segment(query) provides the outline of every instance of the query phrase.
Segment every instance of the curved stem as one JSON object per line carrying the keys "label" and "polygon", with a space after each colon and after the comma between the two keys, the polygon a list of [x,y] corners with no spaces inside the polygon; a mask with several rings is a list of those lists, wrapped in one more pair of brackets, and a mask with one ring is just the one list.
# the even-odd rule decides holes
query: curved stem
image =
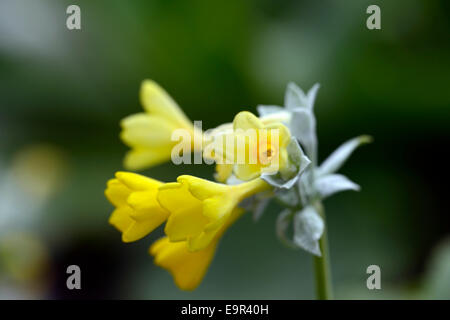
{"label": "curved stem", "polygon": [[321,216],[323,220],[325,225],[323,234],[319,242],[322,257],[314,256],[314,269],[315,273],[316,295],[318,300],[328,300],[333,299],[332,294],[332,285],[330,267],[328,246],[327,231],[327,227],[323,205],[318,200],[314,205],[317,211]]}

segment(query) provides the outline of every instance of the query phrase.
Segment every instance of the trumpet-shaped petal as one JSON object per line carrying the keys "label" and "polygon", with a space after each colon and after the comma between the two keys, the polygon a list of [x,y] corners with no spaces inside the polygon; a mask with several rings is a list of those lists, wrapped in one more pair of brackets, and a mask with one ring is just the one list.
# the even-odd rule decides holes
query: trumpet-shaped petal
{"label": "trumpet-shaped petal", "polygon": [[168,121],[160,116],[145,114],[147,113],[140,113],[132,115],[125,118],[120,122],[123,129],[121,133],[121,139],[128,145],[135,147],[137,146],[152,147],[164,146],[172,143],[171,138],[172,131],[174,126]]}
{"label": "trumpet-shaped petal", "polygon": [[251,113],[246,111],[242,111],[237,114],[234,119],[233,123],[233,127],[235,130],[238,129],[246,130],[249,129],[263,129],[264,125],[260,119]]}
{"label": "trumpet-shaped petal", "polygon": [[172,98],[156,82],[147,80],[142,83],[140,94],[141,102],[146,112],[132,115],[125,118],[121,121],[122,130],[120,136],[123,142],[132,148],[126,155],[124,162],[125,167],[133,170],[137,170],[156,165],[163,162],[168,161],[171,157],[171,152],[173,148],[178,142],[172,140],[172,135],[175,130],[180,129],[186,130],[190,137],[189,141],[182,141],[182,145],[186,144],[185,149],[195,149],[199,147],[198,144],[193,143],[194,131],[199,137],[203,137],[200,129],[195,128],[191,122]]}
{"label": "trumpet-shaped petal", "polygon": [[[235,151],[238,156],[237,163],[234,168],[234,172],[237,178],[246,181],[259,177],[263,173],[275,173],[280,171],[282,175],[286,175],[290,174],[289,167],[287,150],[286,148],[290,141],[290,133],[287,127],[280,123],[276,122],[268,122],[267,124],[251,113],[245,111],[237,114],[233,122],[234,135],[236,136],[236,146]],[[238,159],[241,154],[241,160]]]}
{"label": "trumpet-shaped petal", "polygon": [[232,213],[227,223],[223,225],[221,229],[216,233],[209,243],[203,250],[199,250],[194,252],[190,250],[187,241],[171,242],[169,237],[164,237],[156,241],[150,248],[149,253],[155,257],[154,261],[156,265],[166,269],[171,273],[177,286],[183,290],[193,290],[200,284],[214,256],[220,238],[229,226],[243,213],[243,209],[237,208]]}
{"label": "trumpet-shaped petal", "polygon": [[167,184],[159,188],[158,196],[158,200],[162,207],[166,209],[170,214],[165,228],[165,232],[171,241],[187,241],[188,246],[191,251],[195,251],[204,249],[213,241],[214,237],[219,231],[229,220],[232,212],[243,199],[271,187],[259,178],[252,181],[232,186],[216,183],[195,177],[185,175],[178,178],[176,183]]}
{"label": "trumpet-shaped petal", "polygon": [[139,174],[127,172],[117,172],[115,176],[123,184],[130,189],[142,191],[147,190],[155,190],[164,183],[157,180],[150,178],[144,176]]}
{"label": "trumpet-shaped petal", "polygon": [[106,197],[116,208],[113,212],[109,220],[110,223],[122,232],[122,240],[125,242],[132,242],[141,239],[160,225],[167,219],[169,213],[160,206],[156,198],[158,189],[163,183],[137,174],[124,172],[118,172],[115,179],[109,180],[105,192]]}
{"label": "trumpet-shaped petal", "polygon": [[109,219],[109,223],[115,227],[120,231],[123,233],[134,223],[134,221],[131,217],[131,215],[132,209],[127,207],[119,207],[114,210]]}
{"label": "trumpet-shaped petal", "polygon": [[190,121],[186,116],[181,109],[177,104],[170,96],[166,91],[155,82],[151,80],[144,80],[141,86],[140,97],[141,103],[146,111],[151,114],[157,115],[169,120],[181,128],[186,127],[192,126]]}
{"label": "trumpet-shaped petal", "polygon": [[163,208],[169,211],[172,218],[168,220],[165,227],[165,231],[169,236],[172,241],[181,241],[185,240],[193,235],[200,233],[203,229],[203,226],[208,223],[208,219],[202,215],[202,202],[191,194],[186,186],[178,183],[172,183],[166,185],[161,188],[158,196],[158,200]]}
{"label": "trumpet-shaped petal", "polygon": [[152,166],[166,162],[170,158],[171,152],[173,145],[169,145],[165,146],[148,148],[138,147],[140,148],[135,148],[126,153],[124,161],[124,167],[137,170],[147,167]]}
{"label": "trumpet-shaped petal", "polygon": [[220,182],[225,183],[230,176],[232,175],[233,169],[233,165],[231,164],[217,164],[216,167],[216,172],[214,176],[216,180]]}
{"label": "trumpet-shaped petal", "polygon": [[172,275],[177,286],[183,290],[193,290],[200,284],[211,262],[215,252],[217,244],[217,242],[211,243],[208,247],[203,250],[192,252],[188,249],[186,241],[176,242],[170,242],[169,237],[164,237],[155,242],[150,249],[150,254],[155,256],[155,264],[168,270]]}

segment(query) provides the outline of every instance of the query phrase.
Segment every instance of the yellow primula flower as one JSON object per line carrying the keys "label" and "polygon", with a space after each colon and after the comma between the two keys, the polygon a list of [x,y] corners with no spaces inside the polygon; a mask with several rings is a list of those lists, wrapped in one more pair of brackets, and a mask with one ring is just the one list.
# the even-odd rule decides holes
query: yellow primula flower
{"label": "yellow primula flower", "polygon": [[144,237],[168,219],[169,212],[162,208],[157,200],[157,195],[158,189],[163,183],[158,181],[138,174],[125,172],[117,172],[114,179],[109,180],[105,192],[107,199],[116,207],[109,219],[110,223],[122,232],[122,240],[125,242],[130,242],[138,240]]}
{"label": "yellow primula flower", "polygon": [[216,234],[207,247],[201,250],[192,252],[189,248],[187,241],[171,242],[169,237],[164,237],[156,241],[149,249],[150,254],[154,256],[154,260],[155,264],[168,270],[172,275],[177,286],[183,290],[193,290],[200,284],[213,258],[219,241],[222,235],[235,220],[243,214],[244,210],[240,208],[236,208],[231,213],[227,221]]}
{"label": "yellow primula flower", "polygon": [[177,141],[172,141],[172,134],[175,129],[185,129],[190,135],[190,145],[186,146],[183,150],[190,148],[195,149],[202,146],[194,145],[194,133],[202,138],[202,133],[200,129],[196,128],[166,91],[155,82],[151,80],[146,80],[141,84],[140,95],[140,99],[145,111],[146,112],[131,115],[123,119],[121,122],[122,131],[120,136],[124,143],[132,148],[126,155],[124,163],[125,167],[131,170],[137,170],[152,166],[170,160],[172,148],[177,144]]}
{"label": "yellow primula flower", "polygon": [[214,178],[218,181],[224,183],[227,181],[227,180],[231,175],[232,174],[234,165],[232,164],[228,164],[225,163],[221,164],[216,164]]}
{"label": "yellow primula flower", "polygon": [[[236,115],[233,122],[233,130],[231,134],[234,138],[232,153],[225,147],[225,151],[220,154],[228,161],[222,164],[218,164],[216,171],[216,178],[220,181],[225,181],[233,172],[238,179],[245,181],[257,178],[263,173],[273,174],[279,172],[284,179],[288,179],[295,171],[295,167],[289,163],[287,147],[291,140],[291,136],[288,128],[279,122],[273,121],[263,121],[248,111],[243,111]],[[230,161],[233,165],[229,165]],[[224,135],[230,135],[230,133]]]}
{"label": "yellow primula flower", "polygon": [[165,227],[165,232],[171,242],[186,241],[190,251],[195,251],[205,249],[213,240],[215,236],[224,225],[229,221],[232,212],[241,201],[259,192],[267,190],[272,187],[261,179],[257,179],[236,185],[227,185],[213,182],[187,175],[178,177],[177,182],[166,184],[160,187],[157,198],[161,206],[167,210],[170,214]]}

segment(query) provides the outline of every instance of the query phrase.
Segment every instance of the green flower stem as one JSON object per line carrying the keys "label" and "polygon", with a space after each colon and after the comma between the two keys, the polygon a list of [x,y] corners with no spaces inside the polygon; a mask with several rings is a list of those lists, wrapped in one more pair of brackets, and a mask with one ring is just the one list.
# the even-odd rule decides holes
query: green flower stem
{"label": "green flower stem", "polygon": [[319,241],[320,248],[322,255],[321,257],[314,256],[314,262],[315,278],[317,300],[329,300],[333,299],[332,292],[332,285],[330,267],[329,254],[328,247],[327,230],[327,226],[325,216],[325,212],[323,206],[321,202],[317,201],[314,205],[317,211],[321,216],[325,224],[323,235]]}

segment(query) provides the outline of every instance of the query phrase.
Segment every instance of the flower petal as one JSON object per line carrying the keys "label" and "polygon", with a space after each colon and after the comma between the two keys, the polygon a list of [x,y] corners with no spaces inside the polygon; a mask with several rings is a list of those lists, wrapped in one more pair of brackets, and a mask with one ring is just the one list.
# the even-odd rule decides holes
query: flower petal
{"label": "flower petal", "polygon": [[217,164],[215,168],[216,170],[216,172],[214,176],[216,180],[220,182],[225,183],[227,180],[231,175],[233,171],[233,164]]}
{"label": "flower petal", "polygon": [[155,229],[159,226],[166,220],[167,216],[165,215],[155,214],[149,219],[141,221],[135,221],[123,232],[122,237],[122,241],[127,243],[136,241],[146,236]]}
{"label": "flower petal", "polygon": [[125,185],[129,188],[133,190],[142,190],[140,191],[149,190],[156,190],[160,186],[164,184],[157,180],[150,178],[144,176],[139,174],[128,172],[123,172],[121,171],[116,173],[116,178]]}
{"label": "flower petal", "polygon": [[111,215],[109,219],[109,223],[118,229],[119,231],[124,232],[134,223],[134,221],[130,216],[131,211],[132,213],[132,209],[128,207],[120,207],[116,209],[115,209]]}
{"label": "flower petal", "polygon": [[105,191],[105,195],[110,202],[116,207],[128,206],[127,205],[127,201],[126,201],[129,196],[131,192],[131,190],[117,179],[110,179],[107,183],[107,187]]}
{"label": "flower petal", "polygon": [[187,239],[200,233],[208,222],[207,218],[202,215],[202,202],[194,197],[188,190],[187,186],[177,183],[163,185],[159,190],[158,195],[158,200],[162,207],[170,212],[165,228],[165,233],[169,236],[171,241],[182,241]]}
{"label": "flower petal", "polygon": [[140,95],[141,102],[143,106],[146,111],[152,114],[159,115],[167,119],[172,121],[182,128],[185,127],[187,128],[192,127],[192,124],[180,108],[176,103],[169,95],[166,91],[155,82],[151,80],[144,80],[141,86]]}
{"label": "flower petal", "polygon": [[291,134],[288,128],[284,125],[280,123],[275,123],[267,126],[266,125],[266,129],[271,130],[279,130],[278,134],[279,140],[279,148],[282,148],[287,146],[291,140]]}
{"label": "flower petal", "polygon": [[149,148],[143,148],[133,149],[128,152],[127,153],[124,160],[124,165],[126,169],[133,170],[140,170],[144,168],[154,166],[161,163],[168,161],[171,157],[172,145],[168,146],[165,146]]}
{"label": "flower petal", "polygon": [[134,192],[128,197],[127,202],[132,209],[134,209],[131,215],[132,218],[138,221],[146,220],[151,219],[156,215],[168,217],[169,212],[162,208],[156,198],[157,196],[157,190],[150,190],[148,191],[142,191]]}
{"label": "flower petal", "polygon": [[123,142],[129,146],[140,148],[149,147],[173,145],[175,141],[172,141],[172,132],[178,128],[177,124],[159,116],[153,116],[143,113],[139,113],[126,117],[120,122],[123,129],[120,135]]}
{"label": "flower petal", "polygon": [[210,243],[222,237],[223,233],[246,211],[242,208],[236,207],[230,212],[226,215],[219,219],[207,225],[202,233],[197,236],[190,238],[188,242],[188,247],[190,251],[202,250],[210,245]]}
{"label": "flower petal", "polygon": [[200,284],[213,258],[217,245],[217,241],[215,241],[202,251],[190,252],[187,247],[186,242],[178,242],[174,243],[169,241],[168,237],[165,237],[158,240],[151,246],[149,251],[155,258],[155,264],[168,270],[172,275],[177,286],[183,290],[193,290]]}
{"label": "flower petal", "polygon": [[182,175],[177,178],[178,182],[184,185],[188,188],[190,193],[196,198],[200,200],[203,200],[208,198],[219,194],[226,193],[229,189],[227,185],[221,184],[200,178],[194,176],[186,175]]}
{"label": "flower petal", "polygon": [[262,166],[258,164],[237,164],[236,166],[235,164],[234,172],[237,178],[244,181],[248,181],[257,178],[260,174],[261,168]]}
{"label": "flower petal", "polygon": [[252,129],[259,129],[263,128],[263,124],[260,119],[251,113],[246,111],[243,111],[238,113],[235,117],[233,121],[233,126],[234,130],[239,129],[245,130]]}

